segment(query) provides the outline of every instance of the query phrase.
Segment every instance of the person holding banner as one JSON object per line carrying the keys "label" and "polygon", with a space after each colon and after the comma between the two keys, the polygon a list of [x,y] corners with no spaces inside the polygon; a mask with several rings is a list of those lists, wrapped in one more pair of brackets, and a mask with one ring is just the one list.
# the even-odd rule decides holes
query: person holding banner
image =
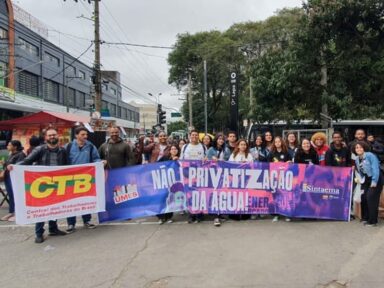
{"label": "person holding banner", "polygon": [[[144,137],[139,138],[139,152],[150,155],[149,159],[149,163],[153,163],[157,162],[170,160],[170,151],[171,147],[167,141],[167,136],[165,132],[161,131],[158,135],[159,142],[157,143],[153,142],[145,146],[144,145]],[[167,222],[172,224],[173,213],[166,213],[164,214],[158,214],[157,216],[159,220],[159,225],[163,224]]]}
{"label": "person holding banner", "polygon": [[230,150],[226,147],[225,142],[224,135],[220,133],[218,133],[214,138],[212,146],[208,149],[207,154],[207,159],[210,160],[220,160],[222,161],[226,159],[229,159],[230,155]]}
{"label": "person holding banner", "polygon": [[378,220],[378,211],[380,198],[380,194],[382,189],[382,180],[378,158],[373,153],[369,152],[370,148],[365,142],[361,141],[357,141],[355,145],[355,154],[358,156],[355,160],[355,164],[357,172],[362,180],[360,180],[361,190],[363,190],[363,194],[361,196],[361,200],[362,218],[364,225],[371,227],[377,226]]}
{"label": "person holding banner", "polygon": [[302,141],[300,146],[295,154],[294,161],[294,163],[303,164],[310,164],[319,165],[319,158],[315,150],[308,139],[304,138]]}
{"label": "person holding banner", "polygon": [[[184,145],[181,151],[180,160],[198,160],[202,161],[205,159],[206,155],[206,151],[205,146],[201,143],[199,141],[199,134],[197,130],[192,130],[190,133],[190,142]],[[202,221],[203,219],[203,214],[189,214],[188,224],[189,223],[198,223]]]}
{"label": "person holding banner", "polygon": [[242,163],[247,162],[251,163],[252,161],[253,163],[253,158],[250,152],[249,153],[249,148],[248,144],[245,139],[240,139],[237,143],[237,144],[234,150],[229,159],[229,161]]}
{"label": "person holding banner", "polygon": [[[286,145],[282,138],[278,136],[276,136],[273,140],[272,146],[269,154],[268,157],[269,162],[290,162],[293,160],[292,159],[289,153]],[[272,222],[276,222],[279,221],[279,216],[276,214],[272,214],[273,218]],[[284,219],[288,222],[292,220],[291,219],[287,217]]]}
{"label": "person holding banner", "polygon": [[250,149],[250,153],[252,154],[254,161],[263,162],[268,162],[268,152],[264,144],[262,135],[257,135],[255,141],[255,145],[254,147]]}
{"label": "person holding banner", "polygon": [[[218,161],[223,161],[224,159],[228,159],[230,154],[230,150],[226,147],[224,135],[220,133],[217,133],[214,139],[212,146],[208,149],[207,154],[207,159],[210,160]],[[214,219],[214,226],[218,227],[221,226],[221,215],[219,214],[218,213]]]}
{"label": "person holding banner", "polygon": [[325,143],[327,143],[327,139],[326,135],[322,132],[318,132],[314,134],[313,134],[311,138],[311,142],[314,148],[318,155],[319,159],[319,165],[324,166],[326,165],[326,162],[325,157],[326,153],[329,149],[329,146]]}
{"label": "person holding banner", "polygon": [[[36,165],[51,166],[57,166],[68,165],[68,161],[67,152],[65,148],[59,146],[59,138],[57,129],[53,127],[48,127],[45,131],[45,144],[41,145],[36,148],[24,159],[20,162],[16,163],[16,165],[31,165],[36,163]],[[49,220],[49,236],[62,236],[67,235],[67,233],[58,229],[57,220]],[[44,229],[44,222],[40,222],[35,224],[35,243],[43,243],[44,239],[43,235],[45,230]],[[12,165],[8,165],[8,169],[10,172],[13,168]]]}
{"label": "person holding banner", "polygon": [[[89,141],[87,140],[88,136],[88,131],[85,127],[81,126],[74,130],[75,135],[75,139],[71,142],[66,145],[65,148],[66,149],[69,161],[69,164],[73,165],[78,164],[84,164],[89,163],[100,162],[101,160],[96,147]],[[76,216],[67,218],[68,227],[66,231],[67,233],[71,233],[75,232],[76,220]],[[91,214],[82,215],[83,223],[85,228],[92,229],[96,227],[94,224],[90,223],[91,219]]]}
{"label": "person holding banner", "polygon": [[[252,163],[253,161],[253,157],[249,151],[249,147],[247,141],[244,139],[240,139],[237,143],[235,148],[228,161],[232,162],[243,163]],[[252,216],[248,214],[236,214],[232,215],[229,215],[229,218],[235,220],[239,221],[240,220],[246,220],[248,219]]]}
{"label": "person holding banner", "polygon": [[0,219],[3,221],[15,221],[15,206],[13,189],[12,185],[9,171],[7,169],[8,165],[14,164],[21,161],[26,157],[23,151],[23,148],[20,141],[16,140],[13,140],[8,143],[7,148],[10,154],[8,158],[3,165],[5,187],[8,194],[9,200],[9,213]]}

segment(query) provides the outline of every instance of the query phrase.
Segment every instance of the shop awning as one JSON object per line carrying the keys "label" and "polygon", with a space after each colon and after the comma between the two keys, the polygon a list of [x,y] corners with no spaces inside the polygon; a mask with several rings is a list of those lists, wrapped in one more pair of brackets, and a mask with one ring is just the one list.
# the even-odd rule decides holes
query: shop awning
{"label": "shop awning", "polygon": [[16,127],[25,126],[39,126],[44,127],[50,124],[54,126],[72,126],[76,123],[86,123],[90,122],[90,117],[79,115],[67,113],[55,112],[42,111],[33,114],[10,120],[0,121],[0,130],[10,130]]}

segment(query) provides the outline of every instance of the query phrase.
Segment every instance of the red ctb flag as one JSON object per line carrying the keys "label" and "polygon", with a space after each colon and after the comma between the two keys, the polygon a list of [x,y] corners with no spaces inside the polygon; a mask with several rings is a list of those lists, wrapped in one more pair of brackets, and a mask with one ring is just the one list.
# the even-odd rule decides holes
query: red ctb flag
{"label": "red ctb flag", "polygon": [[81,197],[96,196],[95,175],[95,166],[85,166],[83,167],[79,167],[47,172],[39,172],[25,171],[24,176],[25,181],[26,205],[30,206],[39,207],[55,204],[68,200]]}
{"label": "red ctb flag", "polygon": [[25,166],[15,165],[13,171],[11,171],[11,179],[14,190],[20,192],[15,194],[16,220],[17,224],[25,224],[94,213],[105,211],[105,202],[104,171],[102,162],[89,164],[66,166]]}

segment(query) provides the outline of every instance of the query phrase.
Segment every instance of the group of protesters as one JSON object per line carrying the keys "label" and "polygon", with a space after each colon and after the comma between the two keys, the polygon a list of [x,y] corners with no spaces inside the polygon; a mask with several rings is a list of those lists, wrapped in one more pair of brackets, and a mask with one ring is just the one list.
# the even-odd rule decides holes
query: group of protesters
{"label": "group of protesters", "polygon": [[[9,197],[9,213],[0,219],[4,221],[15,221],[14,193],[10,177],[10,172],[14,165],[33,165],[56,166],[91,163],[102,161],[106,170],[163,161],[178,160],[206,160],[240,162],[286,162],[339,167],[354,167],[355,175],[355,182],[361,186],[361,219],[364,224],[371,227],[376,226],[378,221],[378,210],[381,190],[383,185],[380,167],[380,159],[384,154],[384,145],[374,139],[373,135],[366,136],[365,131],[361,129],[355,130],[355,139],[349,143],[344,142],[342,133],[337,131],[332,134],[332,142],[327,146],[327,136],[321,132],[314,133],[310,139],[304,138],[300,142],[295,133],[291,132],[287,133],[286,137],[274,136],[269,130],[255,137],[254,143],[249,143],[244,139],[238,139],[236,132],[230,131],[226,134],[218,133],[213,137],[207,134],[200,140],[198,131],[192,130],[189,135],[189,139],[181,139],[177,141],[168,137],[164,130],[149,137],[141,136],[134,145],[130,145],[120,137],[120,128],[115,126],[109,128],[109,139],[98,148],[88,140],[88,130],[84,127],[78,127],[74,129],[75,139],[63,147],[59,147],[59,132],[53,127],[48,127],[44,132],[44,139],[31,138],[29,151],[24,151],[20,141],[16,140],[10,141],[7,146],[9,157],[4,164],[4,181]],[[67,228],[65,232],[58,228],[56,221],[49,221],[49,236],[60,236],[72,233],[76,230],[76,217],[71,217],[67,219]],[[35,225],[36,243],[44,243],[44,222]],[[160,224],[172,222],[173,213],[157,215]],[[84,228],[95,229],[95,224],[91,223],[91,215],[82,215]],[[189,214],[188,223],[197,223],[203,220],[203,214]],[[214,226],[220,226],[225,217],[221,215],[214,215]],[[232,215],[236,220],[254,218],[258,215]],[[272,215],[274,223],[279,220],[279,215]],[[285,220],[290,221],[290,217]]]}

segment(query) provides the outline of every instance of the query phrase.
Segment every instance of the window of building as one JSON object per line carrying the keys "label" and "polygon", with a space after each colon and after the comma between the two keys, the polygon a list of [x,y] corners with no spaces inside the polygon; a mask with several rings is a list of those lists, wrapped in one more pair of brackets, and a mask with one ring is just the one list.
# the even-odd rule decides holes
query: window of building
{"label": "window of building", "polygon": [[130,110],[128,110],[127,116],[127,120],[130,120],[131,121],[133,117],[132,115],[132,111]]}
{"label": "window of building", "polygon": [[3,62],[0,62],[0,86],[6,86],[6,79],[5,77],[7,73],[7,64]]}
{"label": "window of building", "polygon": [[116,116],[116,105],[114,104],[110,104],[110,110],[109,108],[110,114],[110,116],[114,116],[112,117]]}
{"label": "window of building", "polygon": [[18,73],[16,73],[18,82],[17,80],[18,85],[17,86],[18,92],[28,95],[33,96],[38,96],[38,76],[34,74],[30,73],[26,71],[22,71]]}
{"label": "window of building", "polygon": [[50,80],[46,79],[43,79],[44,95],[44,99],[50,101],[58,103],[59,101],[59,84]]}
{"label": "window of building", "polygon": [[85,72],[84,72],[80,70],[79,71],[78,77],[80,77],[80,79],[85,80],[86,79],[86,75]]}
{"label": "window of building", "polygon": [[110,89],[112,94],[116,96],[117,94],[117,90],[116,89],[111,87],[111,89]]}
{"label": "window of building", "polygon": [[65,66],[66,66],[65,69],[66,73],[64,73],[68,76],[72,76],[74,77],[76,76],[76,72],[75,67],[72,66],[66,63]]}
{"label": "window of building", "polygon": [[45,54],[45,59],[49,62],[50,62],[55,65],[58,66],[60,66],[60,59],[58,57],[54,56],[47,52]]}
{"label": "window of building", "polygon": [[127,109],[125,108],[121,108],[121,119],[126,119],[127,117]]}
{"label": "window of building", "polygon": [[79,109],[83,108],[86,108],[85,101],[85,93],[78,91],[78,94],[76,100],[76,107],[81,108]]}
{"label": "window of building", "polygon": [[106,110],[108,110],[108,102],[104,101],[102,101],[101,104],[101,109]]}
{"label": "window of building", "polygon": [[0,27],[0,39],[8,39],[8,31]]}
{"label": "window of building", "polygon": [[68,88],[67,91],[67,101],[68,102],[64,101],[67,106],[71,107],[75,107],[75,96],[76,92],[75,89],[71,88]]}
{"label": "window of building", "polygon": [[102,84],[102,90],[108,91],[108,85],[106,84]]}
{"label": "window of building", "polygon": [[39,48],[31,43],[21,38],[19,38],[19,42],[21,49],[22,49],[33,55],[38,56],[39,54]]}

